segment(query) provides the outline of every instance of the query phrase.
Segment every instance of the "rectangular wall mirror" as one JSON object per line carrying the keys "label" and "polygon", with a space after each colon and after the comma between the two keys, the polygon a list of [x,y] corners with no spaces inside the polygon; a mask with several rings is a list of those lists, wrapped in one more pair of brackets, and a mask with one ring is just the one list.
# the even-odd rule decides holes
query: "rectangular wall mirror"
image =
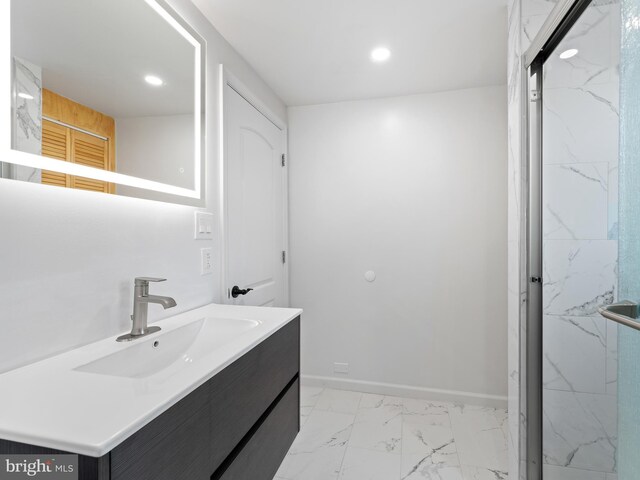
{"label": "rectangular wall mirror", "polygon": [[1,84],[8,87],[2,101],[4,122],[11,110],[9,129],[2,128],[1,177],[65,188],[88,190],[109,194],[150,197],[149,191],[167,194],[163,197],[202,199],[204,100],[204,41],[162,0],[12,0],[1,7],[5,18],[10,18],[10,29],[4,29],[3,53],[9,57],[11,66]]}

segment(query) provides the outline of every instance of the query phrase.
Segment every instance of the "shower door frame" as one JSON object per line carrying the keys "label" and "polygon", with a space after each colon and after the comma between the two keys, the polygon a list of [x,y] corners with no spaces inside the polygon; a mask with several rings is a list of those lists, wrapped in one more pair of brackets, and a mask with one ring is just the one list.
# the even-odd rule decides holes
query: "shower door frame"
{"label": "shower door frame", "polygon": [[559,0],[521,60],[522,95],[521,100],[522,136],[523,140],[521,162],[523,175],[522,186],[525,221],[521,225],[521,231],[524,242],[521,247],[525,252],[525,267],[521,271],[521,290],[526,292],[526,307],[522,312],[520,323],[526,333],[520,357],[520,366],[526,373],[520,384],[521,394],[521,413],[526,415],[524,441],[520,454],[524,458],[524,479],[529,480],[543,480],[543,406],[542,389],[543,343],[542,339],[543,305],[542,285],[543,233],[542,222],[543,188],[542,177],[543,117],[542,113],[543,89],[543,68],[546,61],[588,7],[593,0]]}

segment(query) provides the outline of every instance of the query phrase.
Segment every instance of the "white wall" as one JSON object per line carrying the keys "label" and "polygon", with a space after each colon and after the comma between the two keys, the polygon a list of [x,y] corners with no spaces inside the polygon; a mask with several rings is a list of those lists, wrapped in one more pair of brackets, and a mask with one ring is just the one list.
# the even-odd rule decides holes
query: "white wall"
{"label": "white wall", "polygon": [[115,119],[116,129],[116,172],[125,174],[189,189],[195,189],[194,170],[194,139],[195,131],[193,114],[120,118]]}
{"label": "white wall", "polygon": [[[218,300],[219,270],[209,276],[200,276],[200,247],[212,247],[220,265],[219,241],[193,241],[194,208],[136,199],[50,187],[8,180],[0,180],[0,369],[1,371],[130,329],[133,277],[139,275],[165,276],[170,280],[164,284],[152,286],[154,293],[171,295],[176,298],[179,306],[166,312],[152,306],[149,313],[151,321]],[[217,169],[218,65],[222,62],[277,114],[286,118],[286,108],[270,89],[212,27],[189,0],[170,0],[171,4],[207,39],[207,98],[206,209],[218,215]]]}
{"label": "white wall", "polygon": [[[450,391],[469,401],[504,401],[507,389],[506,322],[506,136],[506,87],[491,87],[435,94],[289,108],[290,138],[291,303],[305,309],[302,331],[302,371],[311,381],[339,379],[374,382],[373,390],[386,383],[406,385],[414,389],[441,389]],[[333,362],[349,362],[349,375],[333,374]],[[377,281],[368,284],[362,276],[368,269],[377,272]]]}

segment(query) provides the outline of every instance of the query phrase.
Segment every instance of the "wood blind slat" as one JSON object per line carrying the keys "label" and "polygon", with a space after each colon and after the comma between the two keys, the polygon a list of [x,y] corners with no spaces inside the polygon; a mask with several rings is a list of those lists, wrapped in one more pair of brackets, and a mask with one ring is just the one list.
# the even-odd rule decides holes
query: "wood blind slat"
{"label": "wood blind slat", "polygon": [[[62,122],[75,125],[78,119],[78,128],[93,130],[93,126],[99,127],[97,133],[107,136],[110,140],[106,140],[54,122],[43,120],[42,135],[42,154],[50,158],[67,161],[94,168],[113,171],[115,167],[112,148],[115,131],[115,126],[113,119],[51,92],[43,90],[43,113]],[[111,183],[42,170],[42,183],[44,184],[110,193],[114,193],[114,187]]]}

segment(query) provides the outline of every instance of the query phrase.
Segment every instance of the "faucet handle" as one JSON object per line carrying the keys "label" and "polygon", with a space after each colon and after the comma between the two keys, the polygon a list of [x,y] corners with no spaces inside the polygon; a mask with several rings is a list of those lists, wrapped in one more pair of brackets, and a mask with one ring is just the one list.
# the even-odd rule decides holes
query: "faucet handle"
{"label": "faucet handle", "polygon": [[142,286],[147,285],[151,282],[162,282],[167,280],[163,278],[145,277],[136,277],[135,280],[135,285],[137,285]]}

